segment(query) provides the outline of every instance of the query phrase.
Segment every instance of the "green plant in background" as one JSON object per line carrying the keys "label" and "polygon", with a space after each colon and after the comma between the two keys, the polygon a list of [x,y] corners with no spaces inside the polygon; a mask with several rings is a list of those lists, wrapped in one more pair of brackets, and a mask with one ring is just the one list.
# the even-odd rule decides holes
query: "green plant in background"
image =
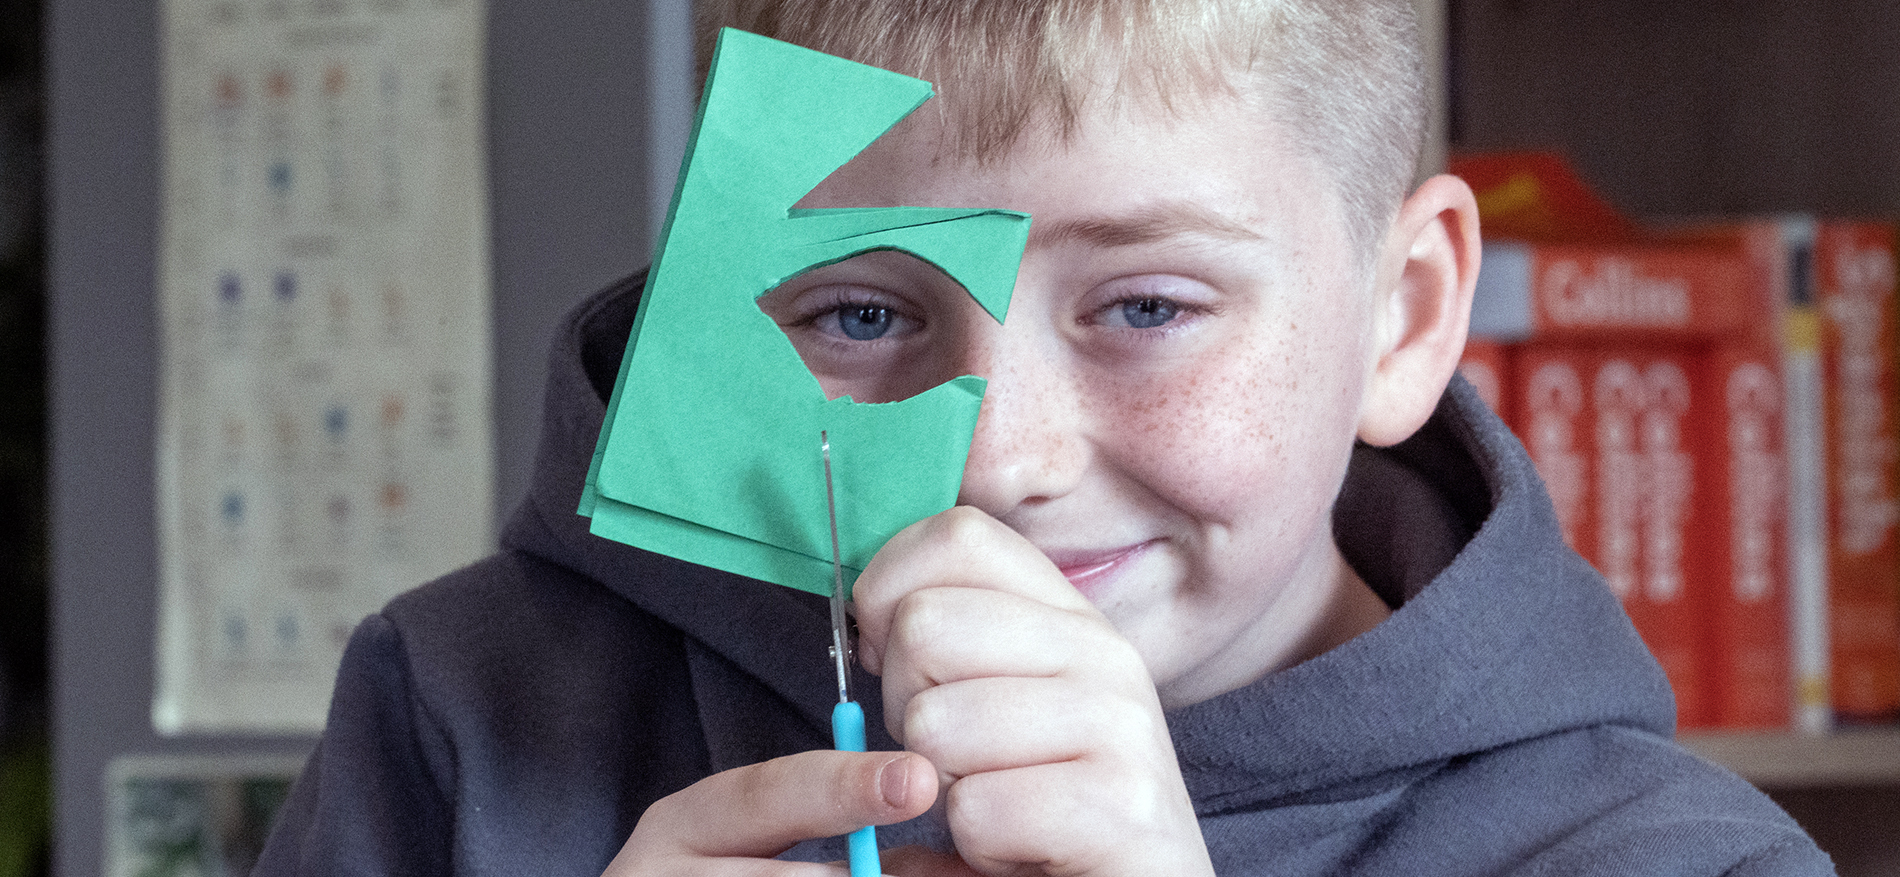
{"label": "green plant in background", "polygon": [[0,877],[21,877],[41,873],[45,863],[46,846],[50,831],[50,775],[48,750],[42,739],[31,744],[15,746],[0,750]]}

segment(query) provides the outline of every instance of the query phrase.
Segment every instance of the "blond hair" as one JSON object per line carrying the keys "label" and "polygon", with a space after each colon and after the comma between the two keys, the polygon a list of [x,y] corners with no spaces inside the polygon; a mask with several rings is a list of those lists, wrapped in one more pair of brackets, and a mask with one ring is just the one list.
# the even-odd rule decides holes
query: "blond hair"
{"label": "blond hair", "polygon": [[1369,257],[1414,180],[1427,120],[1418,26],[1408,0],[701,0],[701,64],[706,64],[718,28],[734,27],[932,81],[954,100],[947,108],[952,149],[982,161],[1004,153],[1028,132],[1048,129],[1064,139],[1073,131],[1106,63],[1117,77],[1109,86],[1116,94],[1169,107],[1174,100],[1261,83],[1270,108],[1327,171],[1345,210],[1349,240]]}

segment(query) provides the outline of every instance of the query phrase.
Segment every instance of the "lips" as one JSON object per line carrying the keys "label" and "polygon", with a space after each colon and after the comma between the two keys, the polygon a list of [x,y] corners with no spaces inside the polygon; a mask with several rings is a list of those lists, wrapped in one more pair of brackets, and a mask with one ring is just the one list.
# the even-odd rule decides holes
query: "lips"
{"label": "lips", "polygon": [[1146,551],[1154,542],[1149,541],[1107,550],[1080,552],[1050,552],[1048,556],[1070,583],[1086,595],[1099,586],[1134,559]]}

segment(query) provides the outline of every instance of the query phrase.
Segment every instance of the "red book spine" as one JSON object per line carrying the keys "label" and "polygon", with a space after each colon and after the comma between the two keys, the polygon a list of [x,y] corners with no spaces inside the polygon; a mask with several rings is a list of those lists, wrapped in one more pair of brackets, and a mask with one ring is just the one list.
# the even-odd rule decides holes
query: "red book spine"
{"label": "red book spine", "polygon": [[1895,491],[1896,442],[1900,442],[1895,413],[1895,272],[1893,227],[1882,223],[1823,222],[1816,237],[1816,297],[1822,325],[1821,354],[1825,397],[1830,639],[1832,654],[1831,690],[1836,717],[1846,721],[1885,721],[1900,716],[1900,593],[1895,590],[1900,564],[1894,529],[1900,510]]}
{"label": "red book spine", "polygon": [[1594,554],[1591,558],[1630,614],[1654,652],[1657,646],[1649,631],[1644,630],[1649,615],[1640,600],[1642,530],[1648,473],[1640,441],[1642,421],[1649,402],[1646,383],[1637,364],[1607,351],[1588,368],[1593,428],[1591,433],[1593,514],[1592,521]]}
{"label": "red book spine", "polygon": [[1713,724],[1713,705],[1707,678],[1703,588],[1706,575],[1691,564],[1704,553],[1693,549],[1704,541],[1696,504],[1697,459],[1686,426],[1699,422],[1704,403],[1689,376],[1697,364],[1686,350],[1668,348],[1606,350],[1598,364],[1591,388],[1595,417],[1598,550],[1602,567],[1623,599],[1627,613],[1668,676],[1676,696],[1679,728],[1704,728]]}
{"label": "red book spine", "polygon": [[[1730,244],[1748,265],[1748,286],[1738,289],[1752,302],[1745,330],[1712,343],[1697,377],[1708,416],[1698,432],[1699,457],[1707,463],[1698,470],[1699,514],[1704,515],[1706,664],[1716,725],[1739,729],[1785,728],[1795,726],[1794,647],[1790,619],[1794,555],[1790,529],[1793,475],[1788,454],[1790,419],[1805,416],[1790,394],[1798,390],[1784,371],[1784,319],[1806,299],[1813,223],[1803,217],[1737,220],[1672,229],[1676,239]],[[1813,678],[1825,679],[1825,629],[1806,651],[1816,657],[1802,669]],[[1819,709],[1805,710],[1810,730],[1825,727],[1825,691],[1810,694]],[[1824,571],[1811,570],[1810,588],[1822,590]],[[1818,535],[1812,553],[1819,555]]]}
{"label": "red book spine", "polygon": [[1788,499],[1783,423],[1785,414],[1778,350],[1766,344],[1733,344],[1714,348],[1702,373],[1704,397],[1720,405],[1705,432],[1702,458],[1717,464],[1703,467],[1703,507],[1710,516],[1708,615],[1710,643],[1709,678],[1717,726],[1738,729],[1789,728],[1793,718],[1788,625],[1786,548]]}

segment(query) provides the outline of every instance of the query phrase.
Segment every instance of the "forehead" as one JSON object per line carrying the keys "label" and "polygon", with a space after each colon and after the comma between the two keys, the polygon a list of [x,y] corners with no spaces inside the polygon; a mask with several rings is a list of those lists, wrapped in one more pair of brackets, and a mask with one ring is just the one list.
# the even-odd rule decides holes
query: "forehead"
{"label": "forehead", "polygon": [[934,83],[941,93],[957,96],[953,102],[934,102],[933,110],[955,117],[953,136],[959,149],[986,156],[1008,147],[1028,127],[1046,120],[1065,132],[1081,108],[1104,97],[1130,97],[1163,103],[1178,95],[1231,88],[1236,73],[1266,71],[1281,52],[1286,20],[1284,0],[1072,0],[1068,2],[1005,2],[919,3],[907,0],[716,0],[706,8],[705,24],[739,28]]}
{"label": "forehead", "polygon": [[1163,107],[1146,101],[1097,102],[1078,114],[1066,137],[1049,122],[1037,123],[1000,153],[979,157],[957,147],[952,113],[934,112],[930,102],[820,184],[798,206],[816,208],[917,206],[1012,209],[1032,214],[1031,248],[1081,243],[1109,247],[1149,243],[1168,238],[1253,239],[1312,255],[1314,246],[1328,249],[1344,232],[1342,204],[1309,149],[1301,148],[1292,129],[1278,121],[1258,100],[1233,92],[1209,92]]}

